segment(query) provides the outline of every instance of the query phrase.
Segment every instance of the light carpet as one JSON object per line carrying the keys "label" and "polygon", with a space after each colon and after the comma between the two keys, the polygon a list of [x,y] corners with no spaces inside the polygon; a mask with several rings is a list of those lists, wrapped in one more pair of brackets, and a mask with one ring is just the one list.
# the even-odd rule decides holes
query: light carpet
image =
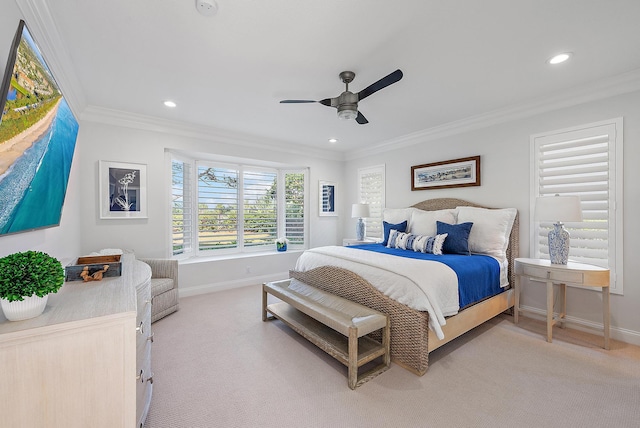
{"label": "light carpet", "polygon": [[347,386],[347,368],[277,321],[261,322],[261,286],[251,286],[180,299],[180,311],[153,324],[155,339],[153,350],[154,392],[146,428],[190,427],[490,427],[505,426],[530,427],[640,427],[640,348],[613,340],[610,352],[602,349],[602,337],[554,327],[554,342],[544,341],[545,327],[543,323],[525,318],[517,327],[510,316],[501,315],[431,353],[428,372],[420,378],[392,363],[389,370],[352,391]]}

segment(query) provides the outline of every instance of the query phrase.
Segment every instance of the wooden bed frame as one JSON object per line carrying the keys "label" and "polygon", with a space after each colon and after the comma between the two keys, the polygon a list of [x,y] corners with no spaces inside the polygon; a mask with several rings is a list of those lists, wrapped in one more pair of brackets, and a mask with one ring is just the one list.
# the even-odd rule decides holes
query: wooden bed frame
{"label": "wooden bed frame", "polygon": [[[304,272],[290,271],[290,276],[310,285],[372,308],[389,315],[391,326],[391,358],[395,363],[420,376],[426,373],[428,366],[428,353],[514,306],[514,291],[512,285],[503,293],[484,300],[463,310],[454,316],[448,317],[446,325],[442,327],[445,337],[441,341],[428,326],[428,314],[423,311],[417,311],[384,295],[362,277],[348,270],[332,266],[323,266]],[[441,198],[423,201],[412,206],[416,208],[429,211],[466,206],[488,208],[468,201],[451,198]],[[519,230],[518,215],[516,215],[509,240],[507,255],[509,270],[509,281],[511,285],[515,284],[514,261],[519,252]]]}

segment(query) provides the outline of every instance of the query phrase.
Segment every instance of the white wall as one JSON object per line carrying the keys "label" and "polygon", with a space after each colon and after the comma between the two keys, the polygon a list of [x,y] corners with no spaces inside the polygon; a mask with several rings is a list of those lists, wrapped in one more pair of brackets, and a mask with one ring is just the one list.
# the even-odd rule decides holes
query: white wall
{"label": "white wall", "polygon": [[[16,252],[30,250],[43,251],[60,260],[65,264],[78,255],[80,250],[80,212],[78,163],[77,159],[78,147],[72,165],[60,226],[56,227],[29,232],[9,235],[0,235],[0,257]],[[18,26],[19,20],[23,18],[14,2],[3,2],[0,15],[0,77],[4,74],[6,63],[13,38]]]}
{"label": "white wall", "polygon": [[[309,167],[310,210],[310,246],[333,245],[341,241],[341,230],[340,217],[318,217],[318,180],[342,181],[343,162],[311,158],[305,155],[284,152],[268,147],[257,148],[223,142],[213,138],[196,137],[83,120],[79,142],[83,148],[80,155],[81,192],[83,196],[81,229],[82,239],[81,252],[87,253],[104,248],[120,248],[132,250],[140,257],[170,257],[170,244],[169,240],[170,224],[168,191],[170,183],[169,169],[165,162],[165,149],[177,150],[247,158]],[[297,256],[295,252],[276,253],[274,248],[273,254],[263,256],[249,255],[240,259],[229,258],[205,262],[199,261],[182,262],[180,266],[180,286],[182,295],[254,283],[287,276],[288,270],[294,267]],[[99,190],[98,167],[100,160],[142,163],[147,165],[148,219],[124,219],[110,220],[100,219],[98,195]]]}
{"label": "white wall", "polygon": [[[635,261],[634,237],[640,236],[640,227],[634,219],[640,207],[640,173],[637,167],[640,156],[640,93],[631,93],[456,135],[428,140],[420,144],[346,162],[330,161],[271,149],[267,146],[258,150],[210,138],[177,135],[159,131],[137,129],[89,120],[81,120],[79,137],[60,227],[9,236],[0,236],[0,256],[28,249],[43,250],[62,260],[102,248],[113,247],[131,249],[144,258],[167,256],[169,222],[165,192],[164,148],[171,148],[246,157],[310,166],[310,215],[311,227],[310,246],[338,244],[342,237],[353,237],[354,222],[347,209],[356,198],[356,171],[358,167],[386,164],[387,190],[387,207],[406,206],[427,198],[453,196],[497,207],[514,206],[520,211],[520,255],[527,256],[529,248],[529,135],[622,116],[624,120],[624,230],[626,239],[624,243],[624,296],[615,295],[611,298],[613,334],[622,332],[640,342],[640,318],[636,315],[640,294],[640,267]],[[98,160],[146,163],[148,167],[149,191],[149,218],[142,220],[100,220],[98,209]],[[197,293],[212,284],[219,287],[241,285],[284,273],[293,266],[297,253],[203,263],[181,264],[182,289]],[[412,165],[474,155],[482,155],[482,187],[417,191],[410,191],[410,169]],[[568,314],[579,322],[601,324],[601,293],[570,288],[568,292]],[[10,44],[21,14],[14,2],[4,2],[0,8],[0,66],[4,67]],[[340,187],[338,217],[318,217],[318,180],[337,181]],[[540,309],[544,308],[544,291],[538,287],[525,287],[522,304]]]}
{"label": "white wall", "polygon": [[[529,208],[530,135],[618,117],[624,117],[624,277],[624,295],[611,295],[611,322],[616,334],[640,344],[640,318],[637,314],[640,300],[640,266],[635,260],[635,238],[640,236],[640,225],[636,220],[640,207],[640,170],[637,166],[640,161],[640,91],[559,110],[474,131],[428,141],[409,147],[348,161],[345,166],[346,198],[354,201],[356,197],[357,168],[386,163],[386,194],[388,207],[404,207],[425,199],[444,197],[455,197],[495,207],[517,207],[520,217],[520,256],[529,256],[529,231],[530,227]],[[411,191],[410,166],[481,154],[481,187]],[[601,293],[592,291],[572,288],[567,291],[567,306],[568,316],[585,325],[602,325]],[[524,285],[522,304],[542,310],[545,306],[545,295],[543,287]],[[354,227],[351,221],[344,221],[343,233],[348,236]]]}

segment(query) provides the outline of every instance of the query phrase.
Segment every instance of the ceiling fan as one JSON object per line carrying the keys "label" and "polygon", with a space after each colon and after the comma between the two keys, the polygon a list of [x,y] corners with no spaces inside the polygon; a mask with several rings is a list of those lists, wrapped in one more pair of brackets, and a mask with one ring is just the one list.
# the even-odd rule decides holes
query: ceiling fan
{"label": "ceiling fan", "polygon": [[355,119],[358,124],[367,124],[368,120],[358,110],[358,102],[378,91],[402,79],[403,75],[402,71],[398,69],[357,93],[353,93],[349,91],[349,85],[355,77],[355,73],[350,71],[344,71],[339,74],[340,79],[345,83],[346,87],[345,91],[337,97],[333,98],[327,98],[319,101],[311,100],[283,100],[279,103],[313,103],[317,102],[326,106],[337,108],[338,118],[346,120]]}

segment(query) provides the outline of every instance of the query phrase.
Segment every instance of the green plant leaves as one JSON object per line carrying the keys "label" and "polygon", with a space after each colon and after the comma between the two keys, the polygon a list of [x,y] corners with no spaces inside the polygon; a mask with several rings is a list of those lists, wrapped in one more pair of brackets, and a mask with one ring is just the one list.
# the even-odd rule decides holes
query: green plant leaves
{"label": "green plant leaves", "polygon": [[60,262],[55,258],[43,252],[29,250],[13,254],[0,258],[0,297],[9,301],[21,301],[25,297],[35,295],[42,297],[50,293],[56,293],[64,282],[64,270]]}

